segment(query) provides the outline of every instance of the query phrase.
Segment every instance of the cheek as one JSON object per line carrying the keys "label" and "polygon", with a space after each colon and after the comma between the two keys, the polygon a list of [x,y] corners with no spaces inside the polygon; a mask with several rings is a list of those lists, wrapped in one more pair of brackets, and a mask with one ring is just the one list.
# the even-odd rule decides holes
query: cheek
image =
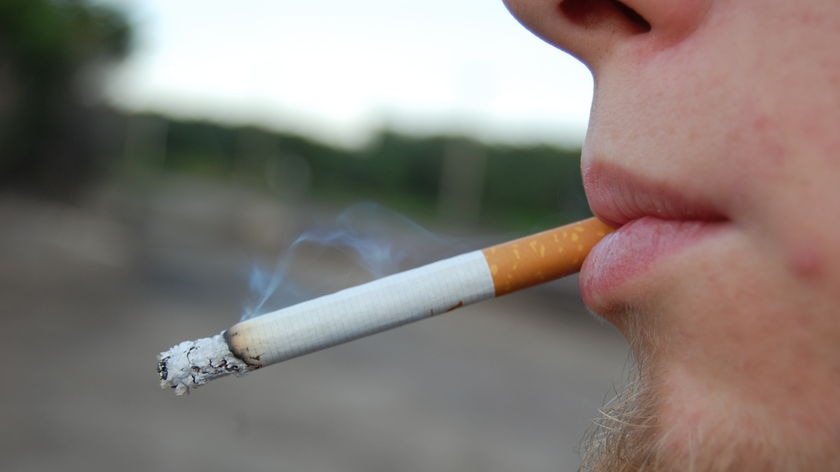
{"label": "cheek", "polygon": [[822,255],[818,249],[805,245],[800,245],[799,247],[795,247],[790,251],[789,262],[789,267],[791,272],[801,279],[818,281],[824,275],[827,262],[826,258]]}
{"label": "cheek", "polygon": [[715,168],[718,186],[725,191],[726,199],[723,203],[731,219],[741,225],[759,241],[775,240],[775,248],[769,245],[764,249],[775,252],[783,251],[782,243],[793,201],[806,199],[808,183],[798,173],[801,160],[795,142],[786,135],[789,124],[764,112],[760,104],[746,97],[740,97],[740,101],[722,120],[718,152],[707,165]]}
{"label": "cheek", "polygon": [[[660,356],[661,368],[666,378],[676,373],[724,394],[734,402],[761,404],[770,409],[781,407],[798,396],[802,402],[816,401],[824,395],[827,386],[833,385],[831,370],[840,362],[840,351],[836,348],[840,333],[840,323],[836,323],[837,293],[826,284],[809,283],[791,271],[788,254],[769,252],[745,234],[737,234],[725,242],[729,249],[722,260],[697,269],[697,273],[705,275],[679,287],[662,303],[670,313],[659,322],[660,346],[667,351],[667,356]],[[808,277],[816,277],[809,271],[823,272],[818,277],[825,280],[829,277],[823,264],[806,255],[801,263]]]}
{"label": "cheek", "polygon": [[[836,182],[840,167],[824,150],[810,149],[797,128],[801,124],[774,118],[760,111],[755,105],[746,104],[735,121],[743,124],[728,133],[725,142],[729,158],[721,177],[727,181],[727,186],[738,189],[731,197],[732,218],[740,224],[757,247],[766,255],[780,260],[777,270],[781,271],[795,283],[802,283],[817,288],[825,284],[840,260],[840,220],[836,206],[840,198],[840,187]],[[815,142],[825,142],[826,135],[822,134]]]}

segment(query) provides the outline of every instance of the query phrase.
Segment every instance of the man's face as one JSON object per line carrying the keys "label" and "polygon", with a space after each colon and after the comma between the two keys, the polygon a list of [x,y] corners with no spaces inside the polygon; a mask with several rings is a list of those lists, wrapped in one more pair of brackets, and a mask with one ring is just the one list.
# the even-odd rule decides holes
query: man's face
{"label": "man's face", "polygon": [[594,213],[621,228],[597,246],[581,272],[582,295],[590,308],[616,325],[628,339],[641,371],[626,412],[617,411],[613,435],[597,435],[604,449],[596,453],[609,470],[657,466],[670,470],[835,470],[840,468],[840,333],[840,52],[840,3],[832,1],[732,0],[507,0],[508,7],[530,30],[587,63],[595,78],[595,97],[583,157],[584,183]]}

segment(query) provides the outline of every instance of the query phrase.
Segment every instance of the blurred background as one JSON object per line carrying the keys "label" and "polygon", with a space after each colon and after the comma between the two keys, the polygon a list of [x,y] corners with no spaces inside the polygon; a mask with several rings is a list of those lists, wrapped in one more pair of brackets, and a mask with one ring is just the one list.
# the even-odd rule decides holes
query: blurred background
{"label": "blurred background", "polygon": [[[280,1],[0,0],[0,315],[5,323],[0,350],[8,368],[0,389],[0,469],[12,471],[71,470],[288,470],[293,471],[574,470],[580,438],[622,377],[627,348],[612,328],[585,312],[573,277],[278,365],[244,378],[220,380],[182,399],[158,388],[154,355],[183,340],[212,335],[232,324],[261,297],[248,286],[257,266],[268,278],[293,255],[296,269],[282,284],[310,285],[313,293],[370,277],[371,247],[400,247],[378,262],[387,273],[588,216],[580,180],[579,157],[592,86],[587,72],[573,60],[530,35],[494,0],[399,2],[379,0],[303,2]],[[347,217],[357,239],[353,249],[325,247],[315,235],[348,233]],[[285,301],[274,297],[261,310],[277,309]]]}

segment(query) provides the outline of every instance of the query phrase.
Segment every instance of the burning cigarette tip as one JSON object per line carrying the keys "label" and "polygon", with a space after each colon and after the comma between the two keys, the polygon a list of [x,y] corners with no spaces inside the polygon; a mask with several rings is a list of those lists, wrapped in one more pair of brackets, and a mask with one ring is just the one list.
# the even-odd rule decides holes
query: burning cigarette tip
{"label": "burning cigarette tip", "polygon": [[174,389],[176,395],[182,395],[189,394],[191,389],[196,388],[216,378],[232,374],[237,375],[243,375],[257,368],[248,365],[231,352],[225,339],[224,332],[212,337],[183,342],[159,354],[157,368],[162,388]]}

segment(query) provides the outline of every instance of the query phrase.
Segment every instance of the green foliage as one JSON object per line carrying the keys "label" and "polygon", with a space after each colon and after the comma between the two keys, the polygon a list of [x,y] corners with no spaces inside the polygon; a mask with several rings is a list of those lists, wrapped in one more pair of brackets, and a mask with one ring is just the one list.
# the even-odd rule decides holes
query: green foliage
{"label": "green foliage", "polygon": [[383,132],[375,137],[367,146],[360,150],[337,152],[325,160],[314,154],[310,162],[314,173],[313,191],[327,193],[339,191],[346,194],[355,193],[362,199],[384,201],[393,200],[407,196],[426,201],[428,205],[432,205],[437,195],[443,149],[445,145],[441,137],[425,139],[400,135],[390,132]]}
{"label": "green foliage", "polygon": [[120,58],[128,52],[131,42],[131,31],[127,22],[118,12],[79,1],[37,0],[1,0],[0,5],[0,94],[3,98],[0,102],[0,186],[21,188],[55,196],[69,196],[101,169],[105,154],[101,151],[106,134],[100,125],[108,119],[107,112],[90,105],[88,96],[82,96],[96,86],[88,83],[88,91],[79,86],[80,76],[93,65]]}
{"label": "green foliage", "polygon": [[491,208],[493,212],[507,214],[508,218],[518,220],[518,225],[528,225],[530,220],[540,226],[543,221],[571,220],[585,217],[590,214],[584,195],[580,172],[580,151],[543,145],[513,147],[493,147],[488,150],[488,163],[486,173],[483,203],[486,208]]}

